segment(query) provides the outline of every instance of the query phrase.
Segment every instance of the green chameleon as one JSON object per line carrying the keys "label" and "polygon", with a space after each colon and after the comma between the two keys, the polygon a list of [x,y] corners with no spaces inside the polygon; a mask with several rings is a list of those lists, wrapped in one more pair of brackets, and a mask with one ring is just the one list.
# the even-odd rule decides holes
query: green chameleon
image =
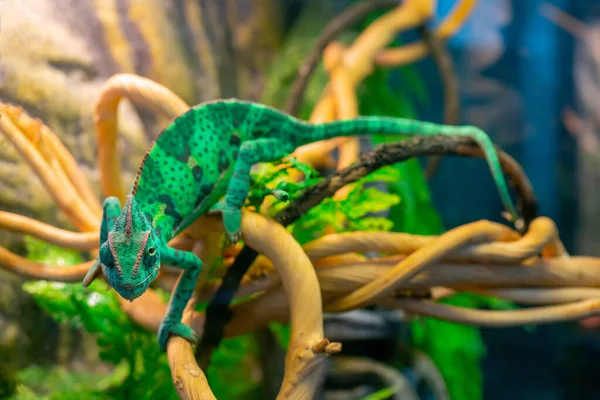
{"label": "green chameleon", "polygon": [[[161,263],[182,269],[184,273],[177,285],[158,334],[159,346],[164,352],[169,334],[178,335],[196,344],[196,337],[191,327],[181,322],[182,313],[192,294],[203,262],[193,253],[169,247],[166,243],[204,213],[220,213],[229,240],[234,244],[241,239],[241,212],[250,188],[250,170],[254,163],[279,161],[302,145],[336,137],[381,134],[416,135],[446,135],[470,137],[478,143],[484,151],[505,206],[515,220],[516,215],[493,143],[483,131],[473,126],[449,126],[400,118],[366,117],[312,125],[266,105],[232,99],[207,102],[196,106],[177,118],[159,134],[144,156],[123,210],[117,197],[109,197],[104,200],[99,255],[82,282],[85,288],[101,273],[107,282],[125,299],[131,301],[142,295],[157,276]],[[286,202],[289,197],[283,190],[276,190],[272,194]]]}

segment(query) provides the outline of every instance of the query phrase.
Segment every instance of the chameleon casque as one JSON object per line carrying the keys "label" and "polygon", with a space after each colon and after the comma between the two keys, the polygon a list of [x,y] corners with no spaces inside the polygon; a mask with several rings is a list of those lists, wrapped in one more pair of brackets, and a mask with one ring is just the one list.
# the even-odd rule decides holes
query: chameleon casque
{"label": "chameleon casque", "polygon": [[122,209],[117,197],[109,197],[104,200],[99,255],[82,282],[86,288],[100,271],[105,279],[123,298],[131,301],[142,295],[157,276],[161,263],[182,269],[183,273],[174,291],[166,314],[159,329],[158,338],[160,347],[164,352],[169,335],[179,335],[195,344],[196,338],[192,328],[181,322],[182,313],[192,294],[203,262],[193,253],[168,247],[167,242],[183,230],[203,213],[220,213],[229,239],[234,244],[240,239],[241,211],[250,188],[250,169],[255,163],[279,161],[302,145],[336,137],[381,134],[466,136],[477,142],[484,152],[506,209],[516,220],[516,211],[511,200],[494,145],[485,132],[473,126],[450,126],[401,118],[367,117],[316,124],[308,123],[265,105],[232,99],[201,103],[177,118],[158,135],[143,158],[131,190]]}

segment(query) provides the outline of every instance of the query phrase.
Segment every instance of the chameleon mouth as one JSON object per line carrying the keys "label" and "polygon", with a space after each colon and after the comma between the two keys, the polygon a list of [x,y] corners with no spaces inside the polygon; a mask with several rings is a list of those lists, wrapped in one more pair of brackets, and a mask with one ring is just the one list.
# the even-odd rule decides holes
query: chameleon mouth
{"label": "chameleon mouth", "polygon": [[133,285],[131,285],[125,286],[129,289],[134,289],[139,287],[146,283],[148,280],[153,279],[158,271],[159,267],[159,265],[155,266],[157,267],[154,267],[150,274],[143,280]]}
{"label": "chameleon mouth", "polygon": [[159,266],[156,266],[151,272],[145,279],[137,283],[133,284],[125,283],[127,284],[122,284],[117,287],[113,286],[113,287],[119,294],[123,298],[129,301],[132,301],[141,296],[145,292],[148,285],[149,285],[148,281],[156,277]]}

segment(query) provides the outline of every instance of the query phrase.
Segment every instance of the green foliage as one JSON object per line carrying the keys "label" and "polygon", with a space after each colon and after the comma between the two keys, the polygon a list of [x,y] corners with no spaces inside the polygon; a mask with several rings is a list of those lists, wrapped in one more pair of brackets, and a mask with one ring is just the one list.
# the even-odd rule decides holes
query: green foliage
{"label": "green foliage", "polygon": [[59,266],[63,266],[77,264],[83,262],[83,259],[80,253],[74,250],[49,245],[45,242],[30,236],[24,236],[24,242],[27,253],[27,258],[30,260]]}
{"label": "green foliage", "polygon": [[[334,2],[318,0],[309,0],[303,7],[301,13],[285,37],[284,42],[274,61],[265,75],[266,80],[261,99],[263,103],[277,107],[282,108],[290,92],[299,67],[312,50],[323,28],[336,14],[336,8]],[[297,116],[307,120],[317,101],[322,94],[323,87],[327,84],[328,77],[321,62],[311,77],[304,94],[304,101]],[[354,30],[344,32],[335,39],[344,44],[350,44],[360,31]]]}
{"label": "green foliage", "polygon": [[[14,394],[17,389],[17,384],[14,370],[5,362],[5,363],[0,364],[0,399],[4,398],[8,398]],[[4,356],[12,351],[4,345],[0,345],[0,353],[5,361],[7,359],[9,358]]]}
{"label": "green foliage", "polygon": [[251,334],[231,338],[227,338],[222,341],[217,351],[213,354],[210,365],[207,371],[207,378],[210,383],[213,393],[217,399],[237,399],[260,398],[256,394],[260,392],[261,386],[257,377],[253,377],[251,372],[261,367],[257,362],[259,355],[259,348],[257,343]]}
{"label": "green foliage", "polygon": [[[388,192],[398,195],[403,201],[390,209],[390,218],[394,223],[393,231],[420,234],[438,234],[443,231],[443,225],[440,217],[433,205],[429,189],[418,160],[414,159],[401,163],[396,164],[392,167],[397,169],[398,179],[387,183]],[[401,68],[398,72],[408,77],[402,80],[406,92],[401,94],[391,89],[392,72],[378,69],[359,86],[358,92],[360,111],[362,115],[373,115],[409,118],[417,118],[416,106],[409,100],[411,95],[416,97],[418,101],[425,104],[427,100],[427,94],[418,73],[413,66]],[[375,145],[398,141],[398,137],[391,135],[379,135],[372,138]]]}
{"label": "green foliage", "polygon": [[[452,323],[432,318],[421,318],[411,321],[411,329],[414,345],[429,355],[440,371],[446,383],[451,400],[474,400],[482,398],[483,379],[480,368],[480,361],[487,351],[481,337],[480,329],[470,326]],[[487,307],[495,309],[509,309],[514,307],[511,303],[496,299],[466,294],[460,294],[440,301],[444,303],[462,307],[472,308]]]}
{"label": "green foliage", "polygon": [[268,326],[269,330],[273,333],[277,340],[279,344],[283,349],[287,349],[290,339],[290,324],[284,324],[277,322],[271,322]]}
{"label": "green foliage", "polygon": [[[387,218],[370,216],[370,214],[386,211],[392,206],[400,202],[399,196],[381,191],[374,187],[366,187],[367,184],[378,182],[395,182],[402,178],[399,171],[392,167],[383,167],[358,181],[345,199],[339,200],[327,198],[311,209],[293,224],[289,228],[297,240],[302,244],[323,235],[326,226],[332,226],[337,232],[354,231],[379,230],[389,231],[393,227],[393,223]],[[309,166],[298,161],[294,161],[284,168],[277,168],[278,164],[265,164],[256,172],[252,174],[253,184],[246,204],[257,206],[261,205],[267,191],[262,188],[280,188],[288,191],[291,200],[295,199],[306,187],[313,185],[323,179],[318,173]],[[289,173],[292,169],[303,173],[305,179],[297,184],[289,180]],[[288,204],[277,200],[268,212],[273,216]]]}
{"label": "green foliage", "polygon": [[[104,399],[109,397],[102,392],[108,390],[112,387],[121,383],[127,372],[124,363],[114,373],[106,377],[83,372],[73,372],[59,366],[48,368],[37,366],[32,366],[24,370],[19,373],[19,380],[23,383],[22,387],[33,388],[42,393],[47,393],[50,395],[44,397],[49,399],[68,398]],[[31,392],[26,394],[31,397]]]}
{"label": "green foliage", "polygon": [[[113,291],[106,291],[106,284],[96,281],[90,287],[90,293],[85,293],[80,283],[69,284],[41,281],[24,283],[24,290],[32,294],[38,303],[53,319],[96,335],[100,358],[104,361],[117,366],[107,380],[91,387],[87,385],[85,380],[81,382],[81,396],[95,396],[104,393],[110,393],[111,398],[148,398],[152,395],[160,394],[160,398],[177,398],[173,390],[166,356],[159,351],[155,337],[133,323],[121,309],[116,296]],[[52,397],[66,395],[60,388],[65,387],[66,392],[73,393],[73,385],[68,382],[63,385],[58,385],[52,388]],[[60,377],[65,378],[65,374],[60,374],[56,371],[49,371],[57,377],[57,382],[61,382]],[[69,379],[76,379],[76,375],[68,374]],[[86,382],[95,382],[93,378]]]}
{"label": "green foliage", "polygon": [[[118,399],[141,398],[178,399],[173,385],[166,355],[159,350],[155,335],[137,325],[121,310],[116,294],[108,289],[102,281],[94,281],[87,294],[80,283],[69,284],[43,281],[34,281],[23,284],[24,290],[31,294],[42,309],[55,320],[95,335],[101,360],[113,366],[112,371],[108,376],[95,374],[73,372],[57,366],[49,367],[31,366],[19,372],[18,379],[19,384],[14,400],[35,398],[54,399]],[[219,349],[215,352],[213,364],[207,373],[212,388],[217,398],[243,399],[260,388],[259,382],[252,378],[252,358],[257,355],[256,344],[251,334],[224,341]],[[55,247],[29,237],[26,242],[29,258],[39,261],[64,265],[81,262],[81,257],[76,253]],[[225,379],[225,375],[236,376],[233,382]]]}
{"label": "green foliage", "polygon": [[384,400],[392,398],[392,396],[396,394],[399,390],[398,388],[388,387],[386,387],[368,395],[360,399],[363,400]]}
{"label": "green foliage", "polygon": [[368,216],[372,214],[388,210],[391,206],[400,202],[399,196],[383,192],[374,187],[365,188],[366,184],[373,181],[373,177],[366,177],[357,182],[346,198],[340,200],[326,199],[311,209],[291,226],[291,230],[295,238],[302,244],[315,239],[323,235],[326,226],[332,226],[337,232],[374,230],[389,231],[392,227],[394,222],[382,217]]}

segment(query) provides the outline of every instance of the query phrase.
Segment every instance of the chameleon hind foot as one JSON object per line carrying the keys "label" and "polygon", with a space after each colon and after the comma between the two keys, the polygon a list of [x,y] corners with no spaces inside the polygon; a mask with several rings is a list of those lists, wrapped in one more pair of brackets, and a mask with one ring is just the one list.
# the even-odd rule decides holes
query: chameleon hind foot
{"label": "chameleon hind foot", "polygon": [[241,209],[229,205],[224,201],[219,201],[210,208],[209,214],[216,214],[221,213],[224,227],[228,237],[232,245],[236,244],[241,238],[241,220],[242,214]]}
{"label": "chameleon hind foot", "polygon": [[195,333],[191,327],[181,322],[177,322],[169,320],[162,320],[158,333],[158,338],[159,344],[161,351],[166,351],[167,341],[170,335],[179,336],[192,343],[195,344],[197,343],[197,339]]}

